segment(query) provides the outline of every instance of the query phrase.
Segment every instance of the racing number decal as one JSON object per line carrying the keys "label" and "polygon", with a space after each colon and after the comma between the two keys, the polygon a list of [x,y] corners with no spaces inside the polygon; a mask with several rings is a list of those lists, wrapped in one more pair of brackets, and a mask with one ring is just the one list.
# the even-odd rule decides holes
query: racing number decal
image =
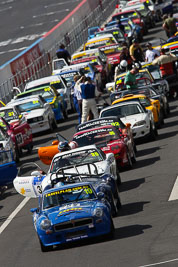
{"label": "racing number decal", "polygon": [[87,188],[89,189],[85,189],[83,190],[87,193],[85,194],[92,194],[93,193],[91,188]]}
{"label": "racing number decal", "polygon": [[91,154],[93,157],[98,156],[99,156],[99,153],[97,152],[92,152]]}
{"label": "racing number decal", "polygon": [[38,100],[36,100],[32,102],[34,103],[32,104],[37,104],[38,102]]}
{"label": "racing number decal", "polygon": [[120,126],[120,123],[118,122],[114,122],[112,123],[111,124],[111,125],[116,126]]}
{"label": "racing number decal", "polygon": [[50,90],[49,86],[48,88],[45,88],[44,91],[50,91]]}
{"label": "racing number decal", "polygon": [[8,112],[8,116],[10,117],[14,115],[14,112]]}
{"label": "racing number decal", "polygon": [[17,144],[22,144],[24,142],[23,139],[23,135],[20,133],[16,135],[16,138]]}
{"label": "racing number decal", "polygon": [[109,134],[111,135],[115,135],[114,131],[110,131]]}
{"label": "racing number decal", "polygon": [[41,194],[42,194],[42,186],[38,185],[37,188],[38,193]]}

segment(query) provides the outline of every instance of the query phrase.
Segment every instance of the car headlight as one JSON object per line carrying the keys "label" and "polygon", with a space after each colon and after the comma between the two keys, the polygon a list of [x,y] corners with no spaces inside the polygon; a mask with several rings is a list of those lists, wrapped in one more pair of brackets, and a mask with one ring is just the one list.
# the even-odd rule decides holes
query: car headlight
{"label": "car headlight", "polygon": [[43,121],[44,120],[43,116],[39,116],[41,117],[37,117],[38,121]]}
{"label": "car headlight", "polygon": [[97,217],[102,217],[103,215],[103,209],[99,208],[95,208],[97,209],[94,209],[93,215]]}
{"label": "car headlight", "polygon": [[51,226],[51,221],[47,219],[43,219],[45,220],[42,220],[40,226],[42,230],[46,230],[50,228]]}
{"label": "car headlight", "polygon": [[146,121],[144,120],[143,120],[136,122],[133,126],[133,127],[142,126],[146,124]]}

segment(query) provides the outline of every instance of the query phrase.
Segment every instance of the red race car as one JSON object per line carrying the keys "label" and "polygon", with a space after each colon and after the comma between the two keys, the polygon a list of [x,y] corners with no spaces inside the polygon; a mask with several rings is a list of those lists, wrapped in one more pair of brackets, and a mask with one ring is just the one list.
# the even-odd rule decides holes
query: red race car
{"label": "red race car", "polygon": [[110,125],[105,125],[107,126],[103,126],[86,130],[75,133],[73,137],[73,141],[77,142],[77,143],[79,147],[86,146],[94,144],[102,150],[105,154],[109,153],[113,153],[115,157],[117,164],[119,168],[127,166],[132,168],[132,161],[130,152],[126,144],[116,128],[115,127]]}
{"label": "red race car", "polygon": [[0,125],[4,128],[5,128],[8,134],[12,139],[15,145],[16,151],[20,157],[21,153],[22,155],[22,149],[26,150],[29,152],[31,152],[33,148],[32,132],[31,128],[22,115],[17,114],[14,108],[10,107],[2,107],[4,108],[0,108]]}

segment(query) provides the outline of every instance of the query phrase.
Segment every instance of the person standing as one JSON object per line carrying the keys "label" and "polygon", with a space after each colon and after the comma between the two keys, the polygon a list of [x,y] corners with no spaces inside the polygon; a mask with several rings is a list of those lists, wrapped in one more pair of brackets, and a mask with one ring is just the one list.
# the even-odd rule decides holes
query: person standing
{"label": "person standing", "polygon": [[66,45],[62,44],[58,47],[60,48],[56,51],[56,54],[57,58],[63,58],[69,66],[70,63],[71,57],[71,56],[67,50],[66,51],[65,46]]}
{"label": "person standing", "polygon": [[173,17],[168,17],[167,13],[166,15],[165,13],[163,16],[163,24],[162,26],[165,31],[168,38],[169,38],[174,35],[177,31],[177,27],[176,25],[177,19]]}
{"label": "person standing", "polygon": [[82,109],[82,99],[80,85],[82,78],[80,75],[75,75],[74,78],[74,87],[73,100],[75,108],[78,114],[78,120],[79,124],[81,123]]}
{"label": "person standing", "polygon": [[134,63],[139,62],[137,63],[141,62],[144,62],[144,56],[142,48],[137,40],[138,39],[134,39],[132,42],[132,45],[130,47],[129,52],[132,59]]}
{"label": "person standing", "polygon": [[151,43],[147,43],[146,46],[147,48],[145,56],[145,61],[148,62],[152,62],[156,57],[160,56],[160,52],[158,50],[154,49],[153,48]]}
{"label": "person standing", "polygon": [[134,67],[129,71],[128,71],[126,75],[124,80],[124,84],[125,84],[127,89],[129,90],[133,90],[138,89],[136,79],[136,75],[138,72],[138,68]]}
{"label": "person standing", "polygon": [[82,123],[86,122],[90,111],[90,109],[93,114],[94,119],[98,118],[98,113],[95,96],[95,85],[91,83],[89,79],[88,80],[86,76],[83,76],[83,78],[82,82],[80,86],[81,90],[82,102]]}

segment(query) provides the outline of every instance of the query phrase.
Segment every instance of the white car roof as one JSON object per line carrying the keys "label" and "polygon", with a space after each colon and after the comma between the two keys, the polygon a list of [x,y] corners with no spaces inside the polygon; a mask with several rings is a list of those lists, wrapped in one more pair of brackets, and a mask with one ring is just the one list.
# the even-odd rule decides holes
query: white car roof
{"label": "white car roof", "polygon": [[54,156],[53,160],[60,155],[60,156],[68,154],[79,151],[83,151],[91,149],[99,149],[95,146],[97,145],[88,145],[90,146],[85,146],[77,148],[63,152],[58,153]]}
{"label": "white car roof", "polygon": [[103,35],[89,39],[86,43],[89,43],[94,41],[98,41],[105,38],[113,38],[113,34],[107,34]]}
{"label": "white car roof", "polygon": [[72,58],[75,56],[82,54],[89,54],[93,52],[93,53],[98,52],[100,52],[99,48],[94,48],[94,49],[79,51],[81,52],[74,53],[72,54]]}
{"label": "white car roof", "polygon": [[63,68],[61,69],[59,69],[59,75],[61,71],[62,72],[73,70],[78,70],[82,68],[86,67],[91,64],[89,62],[85,62],[85,63],[74,64]]}
{"label": "white car roof", "polygon": [[41,99],[37,96],[39,95],[33,95],[19,99],[14,100],[13,102],[10,102],[6,105],[10,107],[11,107],[24,103],[26,103],[33,100],[37,100]]}
{"label": "white car roof", "polygon": [[45,77],[38,79],[28,82],[25,86],[25,89],[27,89],[31,88],[35,86],[42,85],[49,82],[49,83],[52,82],[58,81],[61,80],[60,76],[58,75],[53,75]]}
{"label": "white car roof", "polygon": [[129,6],[128,6],[122,9],[122,11],[133,10],[137,9],[140,10],[140,7],[145,5],[142,3],[138,3],[138,4],[131,6],[133,5]]}

